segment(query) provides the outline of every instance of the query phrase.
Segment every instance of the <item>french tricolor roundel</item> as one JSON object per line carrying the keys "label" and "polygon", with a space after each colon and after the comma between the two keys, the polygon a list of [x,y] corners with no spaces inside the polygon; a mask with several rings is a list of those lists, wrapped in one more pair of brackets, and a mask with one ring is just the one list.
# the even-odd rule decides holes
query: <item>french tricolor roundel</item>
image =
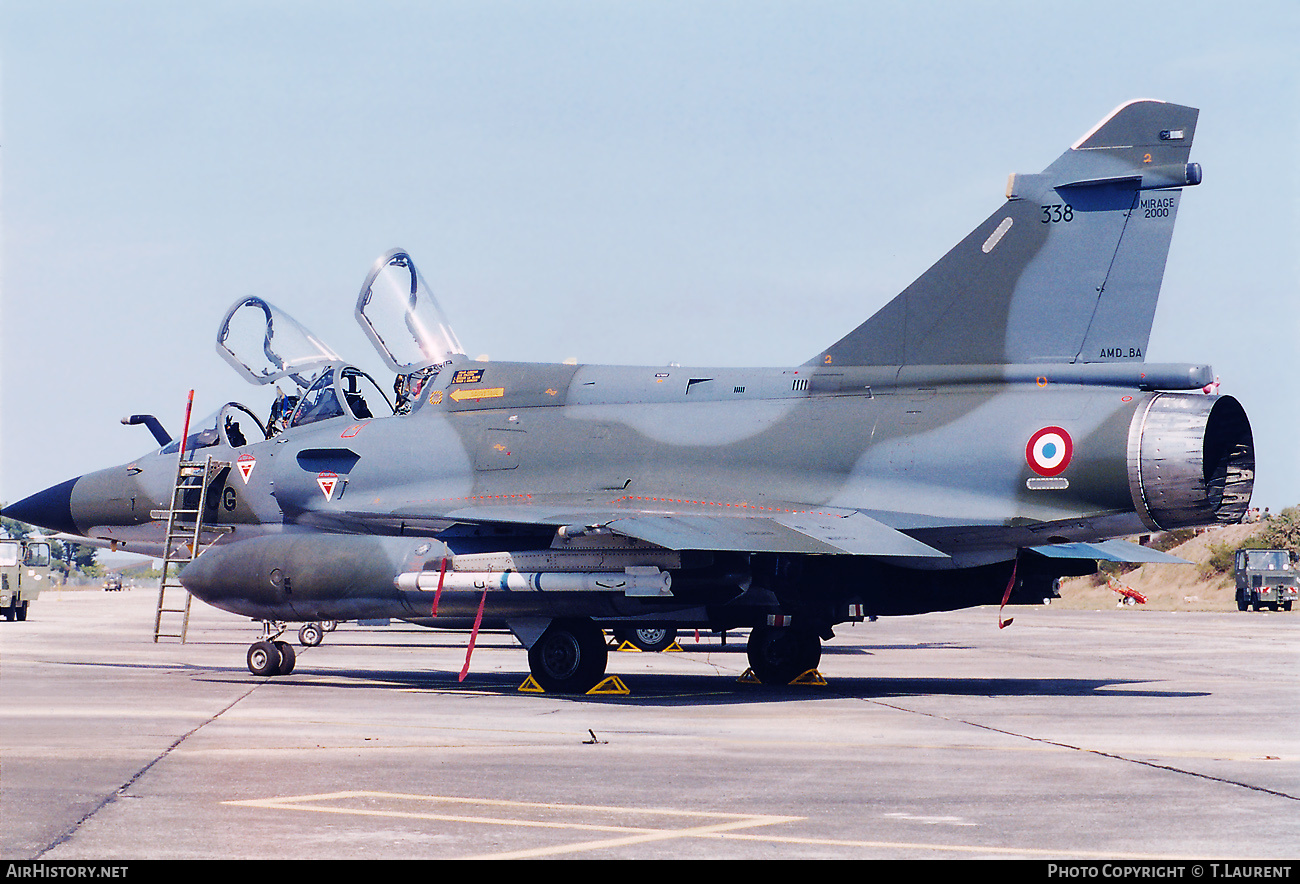
{"label": "french tricolor roundel", "polygon": [[1057,476],[1064,471],[1069,464],[1073,454],[1073,444],[1070,436],[1062,427],[1044,427],[1032,435],[1026,447],[1026,460],[1031,469],[1037,474],[1047,477]]}

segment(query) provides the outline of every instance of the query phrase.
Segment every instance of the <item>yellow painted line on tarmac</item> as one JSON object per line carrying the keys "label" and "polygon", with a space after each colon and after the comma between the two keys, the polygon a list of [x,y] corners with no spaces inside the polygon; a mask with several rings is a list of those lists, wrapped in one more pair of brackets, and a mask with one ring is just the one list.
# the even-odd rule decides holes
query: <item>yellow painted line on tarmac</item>
{"label": "yellow painted line on tarmac", "polygon": [[[358,799],[404,801],[498,808],[652,816],[684,818],[720,819],[730,821],[770,820],[775,821],[795,821],[803,817],[779,817],[756,814],[590,805],[579,805],[543,802],[525,802],[496,799],[427,795],[361,790],[309,795],[226,801],[225,805],[341,813],[360,813],[372,815],[441,819],[446,815],[436,814],[364,809],[348,806],[327,805],[323,802]],[[635,827],[574,823],[559,824],[520,820],[505,820],[514,824],[636,831],[646,831]],[[489,818],[456,816],[471,821],[501,821]]]}
{"label": "yellow painted line on tarmac", "polygon": [[[578,852],[656,841],[703,836],[740,828],[797,821],[803,818],[753,814],[539,803],[366,791],[347,791],[303,796],[227,801],[226,805],[311,812],[530,828],[537,828],[611,833],[619,837],[492,854],[491,858],[522,858]],[[661,828],[528,818],[530,810],[535,817],[550,812],[616,814],[667,819],[711,819],[719,821],[708,825],[683,828]],[[519,812],[520,816],[473,815],[367,807],[336,803],[356,800],[423,803],[511,810]]]}
{"label": "yellow painted line on tarmac", "polygon": [[[756,816],[751,818],[685,829],[651,831],[619,838],[590,841],[463,857],[463,859],[526,859],[607,849],[651,842],[715,836],[733,829],[800,821],[800,817],[764,817]],[[765,840],[760,836],[751,836],[759,840]]]}
{"label": "yellow painted line on tarmac", "polygon": [[[890,850],[994,856],[1153,860],[1168,858],[1160,855],[1124,854],[1060,848],[1045,849],[986,845],[864,840],[748,833],[739,830],[807,821],[806,817],[681,810],[546,803],[368,791],[360,790],[273,798],[225,801],[225,805],[255,808],[510,827],[607,833],[610,837],[461,857],[465,859],[525,859],[596,851],[647,843],[685,839],[733,840],[792,845],[834,847],[856,850]],[[576,819],[543,819],[555,813],[572,817],[587,814],[614,814],[669,824],[660,826],[583,822]],[[450,813],[443,810],[406,810],[393,806],[404,802],[419,806],[441,805],[467,809],[480,808],[488,813]],[[678,828],[670,825],[673,820],[701,823]],[[382,806],[357,806],[357,801],[377,802]]]}

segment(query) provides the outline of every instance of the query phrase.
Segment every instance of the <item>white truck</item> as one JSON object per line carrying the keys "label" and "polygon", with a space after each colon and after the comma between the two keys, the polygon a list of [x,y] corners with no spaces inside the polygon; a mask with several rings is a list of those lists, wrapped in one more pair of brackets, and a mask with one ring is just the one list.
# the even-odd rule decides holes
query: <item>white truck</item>
{"label": "white truck", "polygon": [[43,586],[48,584],[51,559],[51,545],[46,541],[22,539],[0,539],[0,616],[7,620],[26,621],[29,603],[38,597]]}

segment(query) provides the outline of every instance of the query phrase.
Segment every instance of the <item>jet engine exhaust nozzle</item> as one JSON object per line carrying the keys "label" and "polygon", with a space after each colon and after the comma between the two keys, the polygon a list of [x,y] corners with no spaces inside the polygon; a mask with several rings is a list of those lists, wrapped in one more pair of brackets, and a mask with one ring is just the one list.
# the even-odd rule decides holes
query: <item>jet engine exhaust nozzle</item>
{"label": "jet engine exhaust nozzle", "polygon": [[1171,393],[1152,394],[1145,407],[1137,409],[1130,429],[1128,449],[1129,482],[1136,508],[1144,523],[1154,530],[1169,530],[1174,528],[1239,523],[1246,513],[1252,493],[1255,467],[1252,430],[1244,409],[1234,397]]}

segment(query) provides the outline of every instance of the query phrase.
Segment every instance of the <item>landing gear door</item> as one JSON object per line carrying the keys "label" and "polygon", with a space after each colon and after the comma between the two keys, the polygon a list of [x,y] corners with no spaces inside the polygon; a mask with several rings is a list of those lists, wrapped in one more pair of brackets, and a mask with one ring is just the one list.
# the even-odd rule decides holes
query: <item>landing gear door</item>
{"label": "landing gear door", "polygon": [[258,297],[250,296],[235,303],[227,312],[218,332],[216,346],[218,353],[252,384],[264,385],[288,377],[304,390],[311,386],[313,379],[326,364],[341,362],[340,357],[304,327],[286,313]]}
{"label": "landing gear door", "polygon": [[435,368],[464,355],[464,351],[437,302],[408,254],[403,250],[395,249],[380,257],[373,266],[362,287],[355,311],[358,322],[390,369],[401,375],[409,375],[427,368]]}

